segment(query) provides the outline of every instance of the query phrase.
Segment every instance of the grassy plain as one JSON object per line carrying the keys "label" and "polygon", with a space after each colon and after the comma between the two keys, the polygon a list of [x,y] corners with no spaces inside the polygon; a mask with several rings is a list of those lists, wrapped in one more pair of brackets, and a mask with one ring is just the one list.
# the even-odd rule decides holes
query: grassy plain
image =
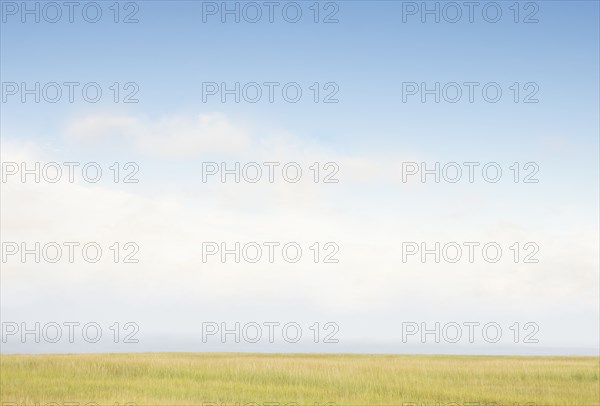
{"label": "grassy plain", "polygon": [[600,405],[599,357],[565,357],[382,355],[271,354],[227,353],[131,353],[125,354],[7,355],[0,355],[0,399],[3,405],[14,403],[21,405],[76,402],[81,405],[92,402],[102,405],[124,404],[130,402],[140,405],[181,405],[270,403],[310,405],[331,403],[337,405],[399,405],[411,403],[431,405],[452,403],[483,405],[493,403],[500,405]]}

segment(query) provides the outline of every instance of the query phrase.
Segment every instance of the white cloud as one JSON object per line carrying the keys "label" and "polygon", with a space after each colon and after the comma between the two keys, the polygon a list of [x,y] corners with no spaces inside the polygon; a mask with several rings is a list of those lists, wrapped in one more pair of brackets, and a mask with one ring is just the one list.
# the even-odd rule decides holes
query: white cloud
{"label": "white cloud", "polygon": [[247,148],[250,140],[244,131],[231,125],[223,115],[218,113],[203,113],[193,117],[177,116],[162,117],[155,120],[145,120],[135,117],[120,115],[94,115],[76,119],[69,123],[66,128],[67,134],[76,140],[89,142],[118,141],[129,143],[139,151],[158,157],[188,157],[204,153],[239,151]]}
{"label": "white cloud", "polygon": [[[222,113],[203,113],[191,117],[181,115],[165,116],[155,120],[142,117],[122,115],[91,115],[70,120],[65,127],[69,142],[75,141],[78,145],[91,146],[101,143],[108,143],[112,150],[128,150],[149,159],[174,158],[203,158],[212,162],[226,162],[229,168],[237,161],[243,165],[249,162],[277,162],[283,165],[289,162],[299,163],[305,172],[300,183],[310,182],[313,177],[310,168],[316,161],[323,165],[331,161],[342,168],[337,178],[343,178],[345,182],[376,185],[391,184],[409,186],[417,181],[418,176],[411,176],[408,183],[401,183],[401,161],[420,162],[426,157],[418,157],[413,154],[400,154],[383,151],[379,154],[357,154],[340,153],[336,149],[313,140],[298,137],[288,133],[263,133],[257,134],[244,129]],[[322,171],[321,177],[334,170]],[[257,185],[251,185],[250,189],[256,189]]]}
{"label": "white cloud", "polygon": [[[267,308],[269,313],[256,318],[301,317],[317,320],[324,314],[346,320],[346,330],[360,331],[366,321],[392,317],[416,319],[433,314],[440,318],[468,319],[473,310],[464,303],[476,303],[477,312],[486,313],[491,321],[526,308],[525,316],[538,315],[561,303],[588,310],[590,318],[598,306],[597,229],[581,220],[571,223],[570,229],[550,226],[532,233],[526,215],[516,213],[511,222],[480,221],[473,213],[497,210],[498,201],[477,188],[466,212],[464,190],[457,187],[442,205],[431,199],[439,193],[439,185],[419,186],[419,192],[398,197],[398,190],[386,188],[365,202],[365,188],[378,174],[389,185],[399,185],[394,158],[343,156],[329,148],[288,135],[255,139],[216,114],[197,119],[166,118],[152,124],[128,117],[91,117],[71,123],[72,135],[82,137],[114,137],[121,133],[133,147],[153,154],[173,156],[185,151],[199,154],[207,148],[228,148],[208,140],[216,133],[237,140],[237,158],[255,161],[279,159],[306,163],[336,161],[343,169],[339,185],[316,184],[310,180],[296,185],[283,182],[273,184],[195,183],[196,176],[168,180],[181,186],[158,193],[132,186],[60,182],[56,184],[8,182],[2,185],[2,241],[98,241],[105,247],[105,257],[99,264],[4,264],[1,277],[3,316],[10,318],[34,314],[41,318],[87,314],[96,316],[125,314],[144,320],[146,328],[159,330],[173,315],[152,316],[157,306],[178,310],[177,319],[202,320],[234,316],[255,308]],[[400,247],[403,241],[474,241],[499,241],[505,248],[505,260],[498,264],[401,263]],[[299,241],[305,250],[301,263],[202,263],[200,245],[204,242]],[[2,161],[61,161],[60,157],[38,150],[34,145],[3,141]],[[539,265],[513,264],[507,248],[515,241],[536,241],[542,248]],[[313,264],[308,247],[315,242],[335,241],[340,247],[339,264]],[[140,264],[113,264],[107,247],[116,242],[138,242]],[[145,128],[152,133],[149,144],[142,145]],[[400,326],[392,323],[380,328],[393,330]],[[595,326],[589,318],[582,331]],[[147,165],[160,165],[150,159]]]}

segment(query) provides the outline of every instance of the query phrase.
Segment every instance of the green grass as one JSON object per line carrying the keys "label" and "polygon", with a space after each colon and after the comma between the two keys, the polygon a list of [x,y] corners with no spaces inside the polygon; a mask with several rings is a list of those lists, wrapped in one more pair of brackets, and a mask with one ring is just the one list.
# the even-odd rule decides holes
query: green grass
{"label": "green grass", "polygon": [[278,354],[188,353],[141,353],[135,354],[1,355],[0,401],[22,404],[78,402],[82,404],[93,402],[103,405],[131,402],[141,405],[200,405],[204,402],[242,403],[293,402],[303,405],[332,402],[338,405],[401,405],[404,401],[422,404],[477,402],[481,405],[494,402],[506,405],[533,403],[537,405],[600,405],[599,357],[434,356],[420,355],[356,355]]}

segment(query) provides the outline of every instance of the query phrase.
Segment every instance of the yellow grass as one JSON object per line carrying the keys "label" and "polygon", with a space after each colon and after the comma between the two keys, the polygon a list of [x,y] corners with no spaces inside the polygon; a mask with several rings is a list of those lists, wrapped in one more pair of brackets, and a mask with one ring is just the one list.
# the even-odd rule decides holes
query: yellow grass
{"label": "yellow grass", "polygon": [[268,403],[312,405],[330,403],[338,405],[399,405],[411,403],[425,404],[472,403],[479,405],[494,403],[508,405],[532,403],[538,405],[600,405],[599,357],[434,356],[416,355],[353,355],[285,354],[181,353],[141,353],[133,354],[1,355],[1,401],[5,404],[36,404],[76,402],[80,404],[95,402],[103,406],[133,402],[139,405],[178,405],[227,404]]}

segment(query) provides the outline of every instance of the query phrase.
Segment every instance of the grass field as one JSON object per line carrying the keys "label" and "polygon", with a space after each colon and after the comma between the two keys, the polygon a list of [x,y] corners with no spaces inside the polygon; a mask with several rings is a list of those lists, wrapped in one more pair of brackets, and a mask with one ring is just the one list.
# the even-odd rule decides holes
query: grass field
{"label": "grass field", "polygon": [[341,355],[190,353],[143,353],[138,354],[50,355],[0,355],[1,369],[0,395],[2,403],[33,404],[77,402],[81,404],[93,402],[103,405],[131,402],[141,405],[200,405],[211,402],[229,404],[254,402],[261,404],[272,402],[283,404],[291,402],[304,405],[332,403],[338,405],[399,405],[410,402],[421,404],[475,403],[480,405],[494,402],[505,405],[523,404],[548,405],[600,405],[599,357],[430,356],[422,355]]}

